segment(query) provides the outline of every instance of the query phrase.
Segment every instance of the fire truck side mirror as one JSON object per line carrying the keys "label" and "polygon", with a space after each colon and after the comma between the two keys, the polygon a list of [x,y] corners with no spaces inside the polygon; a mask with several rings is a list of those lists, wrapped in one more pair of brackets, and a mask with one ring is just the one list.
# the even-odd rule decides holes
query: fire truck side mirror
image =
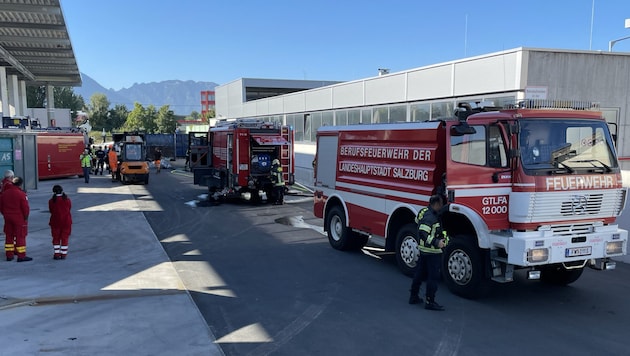
{"label": "fire truck side mirror", "polygon": [[469,125],[468,124],[468,123],[463,122],[459,124],[451,127],[451,135],[454,136],[461,136],[471,134],[475,134],[476,132],[475,128]]}

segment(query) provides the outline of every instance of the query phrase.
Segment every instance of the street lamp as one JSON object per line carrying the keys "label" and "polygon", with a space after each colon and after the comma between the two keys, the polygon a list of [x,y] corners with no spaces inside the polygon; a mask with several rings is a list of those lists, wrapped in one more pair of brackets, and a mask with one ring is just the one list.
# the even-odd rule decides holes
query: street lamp
{"label": "street lamp", "polygon": [[[615,43],[625,40],[630,38],[630,36],[628,36],[614,40],[609,41],[609,52],[612,52],[612,49]],[[630,28],[630,19],[626,19],[625,22],[625,29]]]}

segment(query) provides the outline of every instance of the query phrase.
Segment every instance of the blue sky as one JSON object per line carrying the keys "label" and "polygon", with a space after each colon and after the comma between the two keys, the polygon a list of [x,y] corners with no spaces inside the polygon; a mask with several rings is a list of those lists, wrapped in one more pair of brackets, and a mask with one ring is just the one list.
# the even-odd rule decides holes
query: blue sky
{"label": "blue sky", "polygon": [[[535,0],[525,1],[485,0],[472,1],[460,0],[417,0],[361,1],[327,0],[311,1],[289,0],[163,0],[109,0],[105,1],[61,0],[62,8],[80,70],[107,88],[118,90],[135,84],[177,79],[182,80],[207,81],[224,84],[242,77],[284,79],[330,80],[346,81],[376,76],[378,68],[388,68],[393,72],[520,47],[551,48],[608,51],[608,41],[630,36],[630,29],[624,28],[625,19],[630,17],[630,0]],[[630,39],[616,43],[613,50],[630,52]]]}

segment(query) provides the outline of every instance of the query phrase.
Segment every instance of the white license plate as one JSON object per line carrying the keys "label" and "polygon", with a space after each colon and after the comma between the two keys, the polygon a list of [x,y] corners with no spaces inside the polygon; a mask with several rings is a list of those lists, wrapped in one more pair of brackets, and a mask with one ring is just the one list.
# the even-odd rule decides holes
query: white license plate
{"label": "white license plate", "polygon": [[585,247],[567,248],[565,251],[565,257],[570,257],[583,256],[590,255],[592,252],[592,248],[591,246],[587,246]]}

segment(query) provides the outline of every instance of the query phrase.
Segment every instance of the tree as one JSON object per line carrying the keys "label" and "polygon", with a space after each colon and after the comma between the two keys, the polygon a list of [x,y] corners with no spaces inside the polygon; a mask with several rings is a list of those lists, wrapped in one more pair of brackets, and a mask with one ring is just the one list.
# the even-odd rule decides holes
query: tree
{"label": "tree", "polygon": [[110,109],[107,115],[107,121],[105,127],[104,127],[107,132],[117,131],[121,129],[125,123],[129,114],[129,111],[125,105],[121,104],[117,104],[111,111]]}
{"label": "tree", "polygon": [[100,93],[96,93],[91,96],[90,100],[90,104],[88,107],[88,113],[90,121],[90,125],[94,128],[92,129],[100,131],[106,126],[108,118],[107,115],[109,111],[110,102],[108,100],[105,94]]}
{"label": "tree", "polygon": [[141,104],[137,102],[134,102],[134,107],[132,111],[128,114],[127,119],[122,128],[126,131],[138,131],[144,129],[143,124],[143,118],[145,110]]}
{"label": "tree", "polygon": [[144,127],[144,132],[149,133],[154,133],[158,131],[157,119],[158,115],[157,110],[154,105],[150,104],[144,111],[144,115],[142,117],[142,127]]}
{"label": "tree", "polygon": [[157,125],[157,133],[172,133],[176,131],[177,125],[177,121],[175,116],[173,112],[168,105],[164,105],[158,110],[156,123]]}
{"label": "tree", "polygon": [[201,121],[204,123],[208,123],[210,118],[214,118],[216,115],[215,110],[213,109],[209,109],[202,114]]}
{"label": "tree", "polygon": [[[53,87],[54,107],[59,108],[68,108],[73,112],[77,112],[84,109],[85,105],[83,97],[75,94],[73,88],[69,87]],[[27,86],[26,90],[27,100],[27,108],[45,108],[47,104],[46,86]]]}

